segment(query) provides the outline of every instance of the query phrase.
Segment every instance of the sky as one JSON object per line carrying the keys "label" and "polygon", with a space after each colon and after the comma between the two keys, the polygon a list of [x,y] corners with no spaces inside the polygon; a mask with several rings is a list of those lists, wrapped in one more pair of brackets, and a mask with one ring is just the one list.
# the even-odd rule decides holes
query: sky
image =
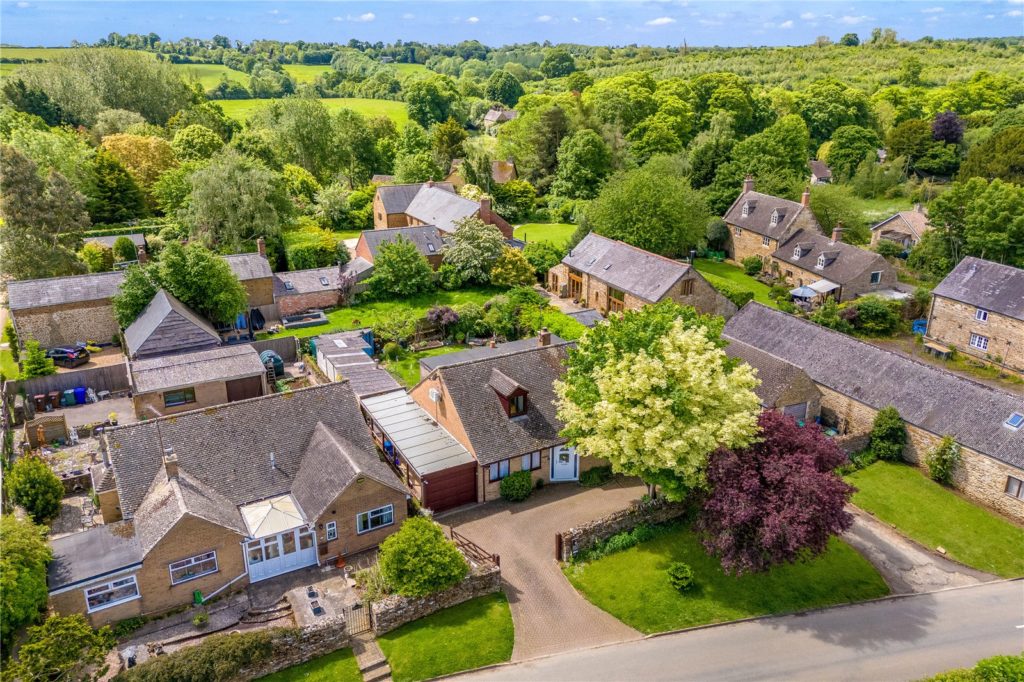
{"label": "sky", "polygon": [[370,41],[416,40],[429,43],[453,43],[472,38],[492,46],[543,40],[601,45],[629,44],[711,46],[804,45],[825,34],[834,40],[851,31],[867,37],[873,27],[895,28],[900,38],[915,39],[928,35],[938,38],[1024,35],[1024,0],[977,0],[949,2],[938,0],[775,0],[732,2],[725,0],[641,0],[612,2],[529,0],[480,1],[438,0],[367,2],[360,0],[319,1],[281,0],[202,1],[128,0],[115,2],[36,0],[0,0],[0,43],[25,46],[62,46],[73,40],[92,42],[111,33],[156,33],[164,39],[187,37],[208,38],[218,34],[241,40],[264,39],[348,42],[351,38]]}

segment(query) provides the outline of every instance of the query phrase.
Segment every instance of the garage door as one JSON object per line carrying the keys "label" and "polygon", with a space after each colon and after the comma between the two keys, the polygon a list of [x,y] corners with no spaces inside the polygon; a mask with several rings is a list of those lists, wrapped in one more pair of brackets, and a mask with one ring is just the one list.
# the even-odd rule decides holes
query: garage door
{"label": "garage door", "polygon": [[433,473],[425,477],[424,496],[423,505],[436,513],[449,509],[476,502],[476,472],[477,466],[474,462]]}
{"label": "garage door", "polygon": [[251,398],[262,396],[262,376],[255,376],[233,380],[226,382],[227,398],[228,402],[236,401]]}
{"label": "garage door", "polygon": [[785,415],[793,417],[794,419],[801,420],[805,419],[807,412],[807,402],[786,406],[782,409]]}

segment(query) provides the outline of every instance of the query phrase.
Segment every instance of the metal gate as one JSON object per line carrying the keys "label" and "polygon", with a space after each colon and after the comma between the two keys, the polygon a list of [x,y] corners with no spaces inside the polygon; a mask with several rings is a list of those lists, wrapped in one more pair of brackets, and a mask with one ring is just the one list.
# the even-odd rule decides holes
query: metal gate
{"label": "metal gate", "polygon": [[371,621],[370,608],[362,602],[342,608],[342,613],[346,626],[346,631],[351,635],[357,634],[371,630],[372,626]]}

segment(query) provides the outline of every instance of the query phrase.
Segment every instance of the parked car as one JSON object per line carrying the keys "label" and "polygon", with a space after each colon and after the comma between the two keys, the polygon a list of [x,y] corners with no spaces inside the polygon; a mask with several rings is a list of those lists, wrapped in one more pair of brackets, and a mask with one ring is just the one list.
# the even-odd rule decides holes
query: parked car
{"label": "parked car", "polygon": [[89,351],[82,345],[51,348],[47,352],[47,357],[53,359],[55,365],[68,368],[73,368],[88,363],[91,357]]}

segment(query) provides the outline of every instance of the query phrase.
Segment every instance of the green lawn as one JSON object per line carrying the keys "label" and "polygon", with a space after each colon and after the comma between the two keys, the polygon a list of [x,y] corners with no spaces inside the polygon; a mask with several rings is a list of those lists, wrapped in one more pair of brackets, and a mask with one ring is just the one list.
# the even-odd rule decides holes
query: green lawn
{"label": "green lawn", "polygon": [[744,290],[753,292],[755,300],[771,307],[777,307],[774,301],[769,297],[770,287],[748,275],[739,267],[706,259],[696,259],[695,268],[711,283],[726,281]]}
{"label": "green lawn", "polygon": [[901,211],[913,209],[913,202],[904,197],[894,198],[878,198],[866,199],[855,196],[855,205],[862,212],[866,225],[870,226]]}
{"label": "green lawn", "polygon": [[446,354],[467,349],[466,345],[455,344],[407,354],[399,360],[385,362],[385,367],[400,383],[409,388],[419,382],[420,378],[419,360],[423,358]]}
{"label": "green lawn", "polygon": [[[359,98],[330,98],[321,100],[332,113],[343,108],[349,108],[367,117],[382,116],[389,116],[399,127],[409,120],[405,102]],[[217,100],[227,115],[243,122],[251,115],[275,100],[271,99],[243,99],[241,100]]]}
{"label": "green lawn", "polygon": [[[589,601],[641,632],[652,633],[758,616],[857,601],[885,596],[889,591],[884,581],[871,564],[846,543],[834,538],[825,554],[810,562],[779,566],[768,573],[731,577],[722,572],[718,560],[707,555],[696,536],[690,529],[681,526],[635,547],[606,556],[587,564],[566,566],[565,571],[570,581]],[[695,573],[696,585],[689,593],[680,593],[669,584],[666,569],[677,560],[689,564]]]}
{"label": "green lawn", "polygon": [[414,682],[506,661],[511,658],[514,631],[507,600],[502,592],[472,600],[412,622],[378,638],[379,643],[392,669],[392,676],[395,682]]}
{"label": "green lawn", "polygon": [[307,662],[261,678],[261,682],[362,682],[362,676],[352,650],[345,648]]}
{"label": "green lawn", "polygon": [[281,65],[284,71],[292,77],[299,83],[313,82],[318,75],[331,71],[332,67],[328,65],[287,64]]}
{"label": "green lawn", "polygon": [[235,70],[220,64],[173,64],[175,69],[181,72],[182,77],[188,80],[197,80],[205,90],[213,88],[220,82],[222,75],[231,80],[248,87],[250,76],[243,72]]}
{"label": "green lawn", "polygon": [[928,548],[943,547],[950,557],[974,568],[1009,578],[1024,575],[1024,529],[969,501],[929,479],[919,470],[909,465],[878,462],[848,476],[846,480],[859,489],[853,498],[853,503],[884,521],[894,525],[903,533]]}
{"label": "green lawn", "polygon": [[[313,230],[292,229],[282,231],[282,239],[286,249],[298,245],[304,245],[313,241],[319,236],[319,233]],[[358,238],[360,231],[356,230],[342,230],[331,232],[338,240],[344,240]]]}
{"label": "green lawn", "polygon": [[419,77],[424,77],[430,75],[432,72],[428,70],[426,66],[422,64],[396,63],[393,63],[390,65],[396,69],[400,76],[407,76],[411,75]]}
{"label": "green lawn", "polygon": [[477,287],[454,291],[436,290],[398,300],[367,302],[348,307],[339,308],[327,313],[329,324],[320,326],[288,330],[284,330],[270,338],[285,336],[307,337],[347,330],[370,327],[382,316],[396,310],[410,311],[423,316],[433,305],[444,305],[453,306],[471,302],[481,305],[494,296],[505,290],[494,287]]}
{"label": "green lawn", "polygon": [[561,246],[567,242],[576,229],[576,225],[564,223],[526,223],[515,228],[513,237],[526,241],[546,241]]}
{"label": "green lawn", "polygon": [[9,379],[13,379],[17,377],[19,373],[19,368],[12,355],[9,349],[0,350],[0,372]]}

